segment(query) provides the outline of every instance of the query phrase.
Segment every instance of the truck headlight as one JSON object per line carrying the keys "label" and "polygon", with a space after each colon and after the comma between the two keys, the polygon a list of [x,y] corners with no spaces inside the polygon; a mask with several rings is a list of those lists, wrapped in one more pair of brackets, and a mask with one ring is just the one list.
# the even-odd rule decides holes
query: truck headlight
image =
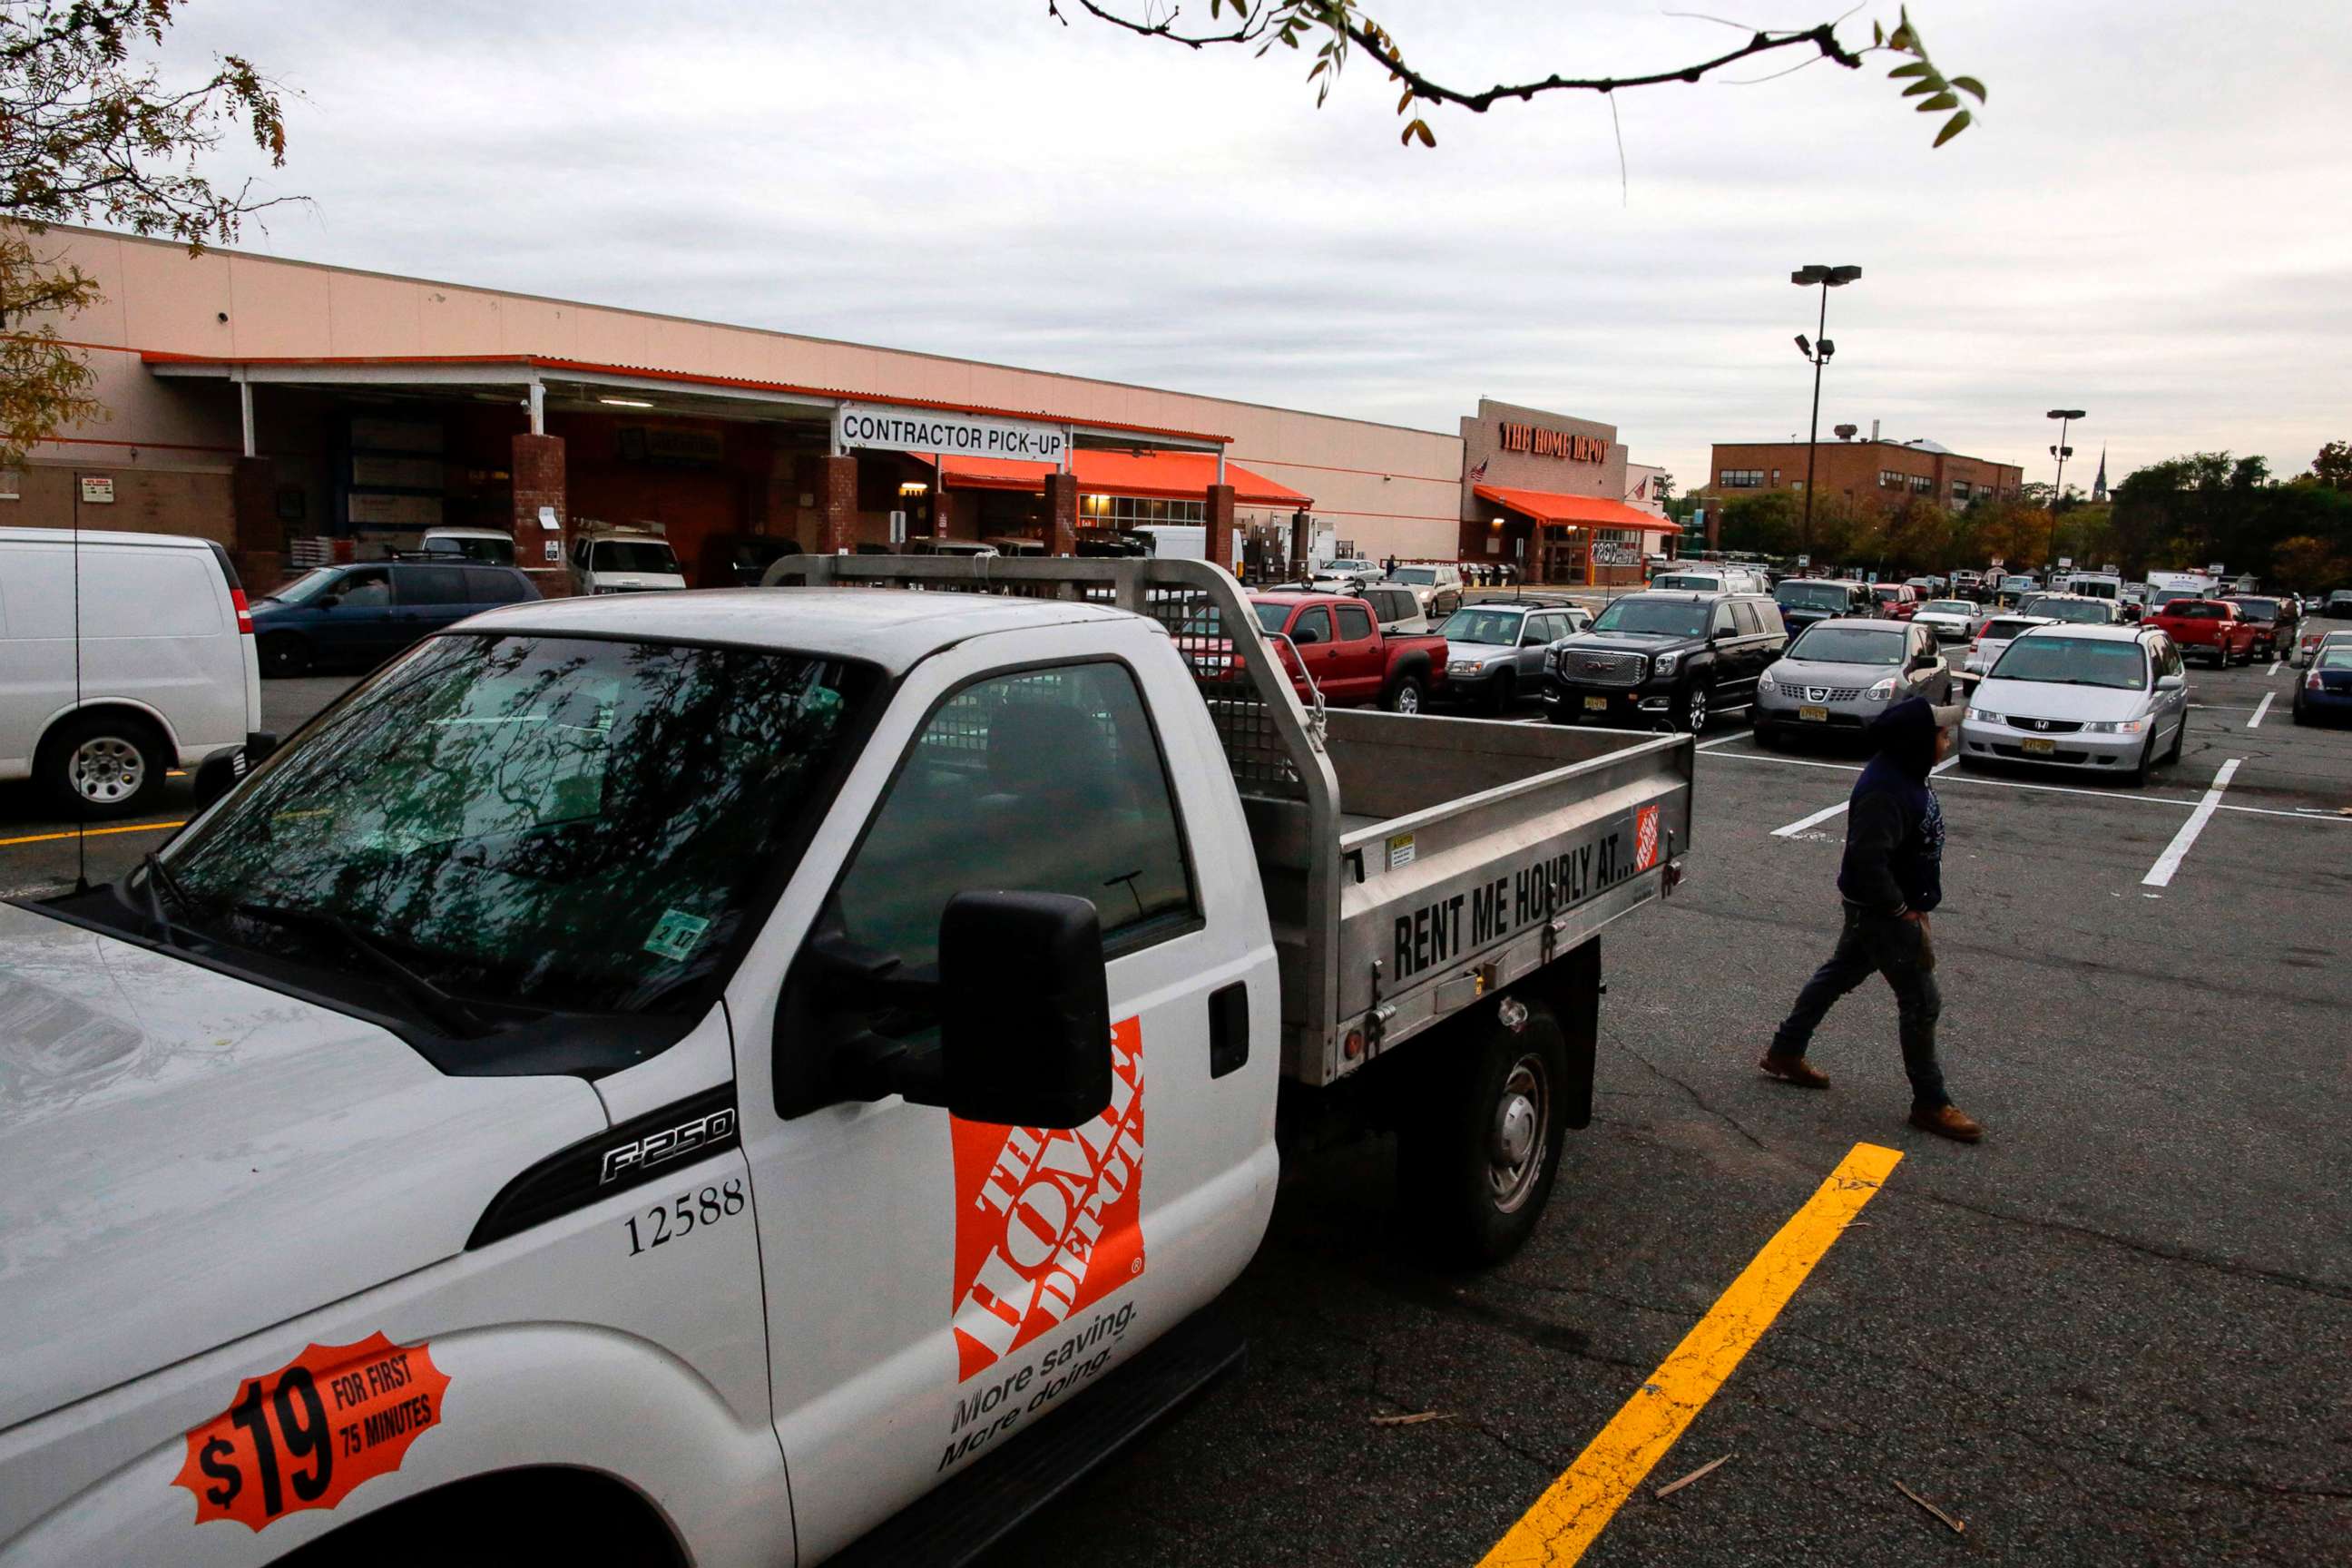
{"label": "truck headlight", "polygon": [[1897,683],[1895,678],[1890,677],[1877,682],[1864,691],[1864,697],[1866,701],[1883,702],[1889,700],[1895,693]]}
{"label": "truck headlight", "polygon": [[1670,674],[1677,668],[1681,656],[1680,652],[1670,651],[1656,655],[1653,662],[1653,673],[1659,675]]}

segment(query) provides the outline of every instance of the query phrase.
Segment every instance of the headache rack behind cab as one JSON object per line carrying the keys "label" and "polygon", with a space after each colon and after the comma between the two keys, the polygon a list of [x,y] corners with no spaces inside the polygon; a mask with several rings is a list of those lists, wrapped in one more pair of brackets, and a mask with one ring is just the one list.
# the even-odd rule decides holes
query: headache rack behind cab
{"label": "headache rack behind cab", "polygon": [[1217,731],[1252,835],[1281,968],[1285,1074],[1310,1084],[1328,1083],[1574,947],[1670,886],[1670,865],[1690,841],[1691,737],[1356,710],[1311,716],[1302,706],[1237,582],[1223,569],[1199,561],[803,554],[772,563],[761,585],[856,586],[982,593],[1105,604],[1160,621],[1187,664]]}

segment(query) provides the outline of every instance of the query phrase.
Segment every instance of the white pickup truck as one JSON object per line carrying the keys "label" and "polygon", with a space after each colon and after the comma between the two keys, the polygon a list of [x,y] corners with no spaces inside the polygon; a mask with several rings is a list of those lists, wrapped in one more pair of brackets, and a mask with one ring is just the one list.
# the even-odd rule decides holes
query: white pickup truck
{"label": "white pickup truck", "polygon": [[1239,1353],[1207,1306],[1258,1246],[1276,1194],[1277,1109],[1398,1127],[1406,1206],[1433,1243],[1474,1260],[1507,1255],[1536,1224],[1568,1130],[1589,1119],[1601,927],[1667,891],[1690,836],[1689,738],[1301,708],[1230,576],[1202,563],[830,557],[780,561],[763,588],[520,604],[467,620],[388,666],[237,783],[207,769],[199,816],[121,884],[0,915],[0,1566],[545,1561],[713,1564],[961,1562]]}

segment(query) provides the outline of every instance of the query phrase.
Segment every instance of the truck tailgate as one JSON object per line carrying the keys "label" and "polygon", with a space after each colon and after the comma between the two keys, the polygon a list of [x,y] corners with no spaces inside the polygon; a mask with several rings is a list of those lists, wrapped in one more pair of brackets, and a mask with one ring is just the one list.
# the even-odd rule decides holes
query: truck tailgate
{"label": "truck tailgate", "polygon": [[[1328,742],[1343,813],[1339,826],[1335,989],[1319,988],[1303,970],[1307,951],[1286,944],[1285,962],[1303,966],[1296,986],[1286,973],[1286,1071],[1305,1082],[1325,1083],[1580,943],[1612,921],[1661,896],[1666,866],[1689,847],[1695,742],[1689,736],[1364,712],[1331,712]],[[1347,1053],[1349,1035],[1361,1034],[1358,1055]]]}

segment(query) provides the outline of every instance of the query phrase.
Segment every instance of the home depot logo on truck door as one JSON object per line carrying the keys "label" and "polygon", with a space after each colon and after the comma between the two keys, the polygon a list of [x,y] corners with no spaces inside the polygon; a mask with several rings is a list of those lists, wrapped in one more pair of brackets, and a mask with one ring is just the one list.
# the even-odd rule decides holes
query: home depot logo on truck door
{"label": "home depot logo on truck door", "polygon": [[957,1216],[953,1324],[962,1382],[1143,1272],[1144,1254],[1139,1227],[1139,1187],[1145,1137],[1139,1020],[1129,1017],[1111,1030],[1113,1072],[1109,1107],[1096,1120],[1070,1131],[1010,1127],[950,1119]]}

